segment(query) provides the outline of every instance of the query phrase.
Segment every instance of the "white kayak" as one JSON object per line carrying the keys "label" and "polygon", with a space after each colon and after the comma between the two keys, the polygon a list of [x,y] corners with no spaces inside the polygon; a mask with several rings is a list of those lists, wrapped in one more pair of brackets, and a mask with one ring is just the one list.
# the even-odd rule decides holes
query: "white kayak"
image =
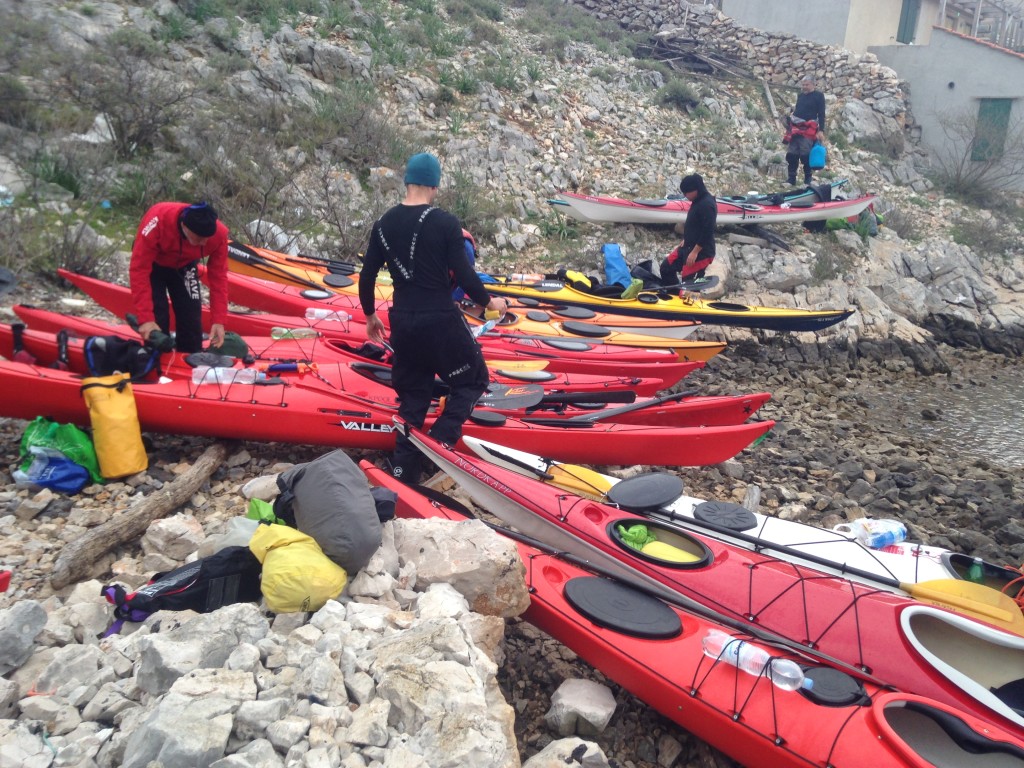
{"label": "white kayak", "polygon": [[[527,476],[556,475],[552,482],[573,491],[647,516],[673,521],[694,531],[730,544],[799,563],[862,583],[890,588],[876,580],[910,583],[964,577],[973,560],[970,556],[919,543],[901,542],[878,549],[869,548],[842,533],[796,521],[751,512],[738,504],[705,500],[683,494],[681,478],[670,473],[656,472],[623,481],[581,466],[553,462],[538,456],[472,437],[463,437],[466,447],[489,462]],[[984,583],[998,589],[1021,573],[986,561],[983,565]]]}

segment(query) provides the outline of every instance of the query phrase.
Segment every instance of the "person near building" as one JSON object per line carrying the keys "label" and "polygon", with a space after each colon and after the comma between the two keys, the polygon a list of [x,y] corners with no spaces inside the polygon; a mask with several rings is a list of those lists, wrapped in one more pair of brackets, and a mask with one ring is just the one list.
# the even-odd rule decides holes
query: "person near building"
{"label": "person near building", "polygon": [[821,91],[817,90],[815,77],[808,75],[801,79],[801,92],[798,96],[792,112],[788,119],[788,128],[784,141],[787,145],[786,155],[788,176],[787,180],[790,185],[795,185],[799,165],[803,166],[804,184],[812,183],[812,173],[809,157],[815,141],[824,143],[825,136],[826,116],[825,98]]}

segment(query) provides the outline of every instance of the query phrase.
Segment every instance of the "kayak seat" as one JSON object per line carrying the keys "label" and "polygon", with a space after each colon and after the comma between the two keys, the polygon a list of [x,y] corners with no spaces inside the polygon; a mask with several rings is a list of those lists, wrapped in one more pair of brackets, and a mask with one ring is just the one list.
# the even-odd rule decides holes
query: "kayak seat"
{"label": "kayak seat", "polygon": [[364,376],[378,382],[392,387],[392,370],[389,366],[379,365],[372,363],[354,362],[350,364],[350,368]]}
{"label": "kayak seat", "polygon": [[[885,708],[885,715],[888,722],[901,737],[924,758],[939,766],[973,764],[973,761],[965,761],[962,755],[951,754],[950,743],[968,755],[1007,754],[1019,759],[1024,759],[1024,750],[1013,744],[988,738],[975,730],[957,716],[916,701],[907,701],[902,707],[894,706]],[[987,764],[979,760],[978,765]]]}
{"label": "kayak seat", "polygon": [[644,560],[655,563],[663,567],[684,569],[689,568],[705,567],[712,561],[712,553],[708,547],[682,530],[654,520],[623,519],[610,525],[609,530],[612,540],[624,550]]}
{"label": "kayak seat", "polygon": [[795,200],[789,203],[791,208],[812,208],[816,205],[818,201],[812,200],[802,199],[804,200]]}
{"label": "kayak seat", "polygon": [[991,692],[1005,704],[1024,717],[1024,678],[1016,680],[1012,681],[996,688],[991,689]]}
{"label": "kayak seat", "polygon": [[661,601],[645,593],[616,581],[594,576],[570,578],[564,585],[564,597],[581,614],[595,624],[626,635],[652,639],[669,639],[682,634],[682,624],[678,614]]}
{"label": "kayak seat", "polygon": [[714,302],[709,302],[707,306],[714,309],[733,312],[745,312],[750,311],[750,306],[727,302],[720,302],[716,301]]}

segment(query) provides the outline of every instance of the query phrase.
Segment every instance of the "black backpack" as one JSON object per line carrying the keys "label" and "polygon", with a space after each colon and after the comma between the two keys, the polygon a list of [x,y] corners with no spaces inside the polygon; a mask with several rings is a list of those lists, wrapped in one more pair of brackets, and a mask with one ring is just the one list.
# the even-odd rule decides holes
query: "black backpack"
{"label": "black backpack", "polygon": [[262,597],[260,582],[262,565],[247,546],[233,546],[224,548],[209,557],[202,558],[170,571],[155,574],[148,583],[131,594],[119,585],[103,586],[101,593],[114,607],[116,621],[104,635],[117,633],[124,621],[139,622],[158,610],[192,610],[202,613],[211,612],[225,605],[241,602],[258,602]]}
{"label": "black backpack", "polygon": [[141,380],[153,372],[159,373],[160,350],[144,345],[140,342],[112,335],[107,336],[91,336],[84,342],[84,351],[87,365],[92,376],[107,376],[116,372],[128,373],[133,381]]}

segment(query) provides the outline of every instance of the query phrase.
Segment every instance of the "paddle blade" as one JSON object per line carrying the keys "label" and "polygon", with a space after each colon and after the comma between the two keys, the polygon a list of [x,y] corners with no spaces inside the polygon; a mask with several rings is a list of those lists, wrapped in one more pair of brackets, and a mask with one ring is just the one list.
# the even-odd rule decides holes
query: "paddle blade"
{"label": "paddle blade", "polygon": [[1014,600],[1007,595],[993,588],[959,579],[940,579],[916,583],[901,584],[899,587],[918,600],[954,610],[958,612],[989,623],[1013,633],[1024,636],[1024,614]]}
{"label": "paddle blade", "polygon": [[546,471],[553,477],[545,482],[576,494],[596,500],[603,501],[605,495],[612,485],[604,476],[595,471],[579,465],[567,464],[551,464]]}

